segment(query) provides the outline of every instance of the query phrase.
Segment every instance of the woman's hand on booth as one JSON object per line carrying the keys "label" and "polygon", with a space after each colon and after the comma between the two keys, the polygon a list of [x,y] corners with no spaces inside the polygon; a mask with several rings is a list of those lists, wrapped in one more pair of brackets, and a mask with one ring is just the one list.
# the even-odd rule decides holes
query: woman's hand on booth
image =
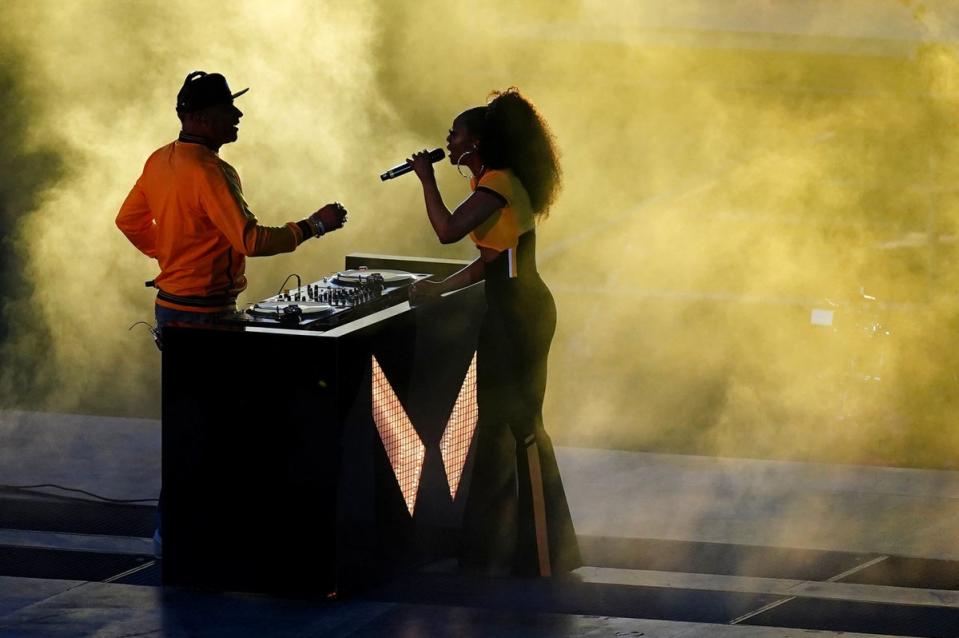
{"label": "woman's hand on booth", "polygon": [[411,285],[409,289],[409,300],[411,306],[417,306],[432,302],[440,298],[445,291],[445,286],[440,282],[426,280],[422,280]]}

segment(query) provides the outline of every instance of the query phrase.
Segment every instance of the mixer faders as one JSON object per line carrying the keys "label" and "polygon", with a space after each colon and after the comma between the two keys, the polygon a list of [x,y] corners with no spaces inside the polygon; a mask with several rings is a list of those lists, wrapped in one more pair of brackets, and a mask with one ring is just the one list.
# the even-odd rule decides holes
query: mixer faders
{"label": "mixer faders", "polygon": [[286,302],[311,302],[324,303],[336,307],[345,307],[373,300],[380,296],[384,291],[383,279],[378,274],[374,274],[369,277],[369,281],[360,286],[349,288],[331,288],[326,285],[327,280],[312,284],[296,289],[286,291],[275,297],[275,301]]}

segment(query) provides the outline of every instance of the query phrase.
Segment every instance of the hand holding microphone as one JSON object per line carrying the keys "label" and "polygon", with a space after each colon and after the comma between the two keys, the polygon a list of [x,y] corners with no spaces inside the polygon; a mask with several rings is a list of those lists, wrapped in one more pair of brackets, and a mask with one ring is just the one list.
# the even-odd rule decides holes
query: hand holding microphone
{"label": "hand holding microphone", "polygon": [[382,181],[392,179],[412,171],[416,173],[421,180],[433,174],[432,164],[441,160],[445,157],[444,150],[437,148],[431,151],[424,150],[413,154],[412,158],[408,159],[405,163],[398,165],[392,168],[380,175]]}

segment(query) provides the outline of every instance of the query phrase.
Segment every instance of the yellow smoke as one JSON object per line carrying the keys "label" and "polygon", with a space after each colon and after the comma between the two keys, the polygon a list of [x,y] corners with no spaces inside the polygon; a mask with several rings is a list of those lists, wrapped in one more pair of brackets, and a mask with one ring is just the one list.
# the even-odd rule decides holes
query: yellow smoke
{"label": "yellow smoke", "polygon": [[[377,174],[415,149],[440,145],[452,118],[494,89],[517,85],[538,104],[559,139],[566,177],[564,192],[539,234],[542,272],[557,298],[560,314],[546,407],[547,428],[563,443],[657,450],[807,459],[953,465],[959,441],[951,422],[958,403],[956,268],[959,62],[948,39],[957,17],[948,3],[881,1],[783,3],[764,1],[659,3],[574,0],[458,6],[436,0],[415,3],[339,2],[7,2],[3,38],[18,56],[22,91],[38,105],[23,121],[34,144],[58,149],[67,171],[20,220],[32,312],[4,346],[31,366],[3,373],[34,379],[35,394],[1,399],[54,409],[156,415],[159,358],[145,332],[126,332],[136,320],[151,320],[152,296],[141,284],[157,272],[114,228],[112,219],[150,152],[175,137],[178,124],[171,105],[184,75],[194,69],[223,72],[234,88],[253,87],[237,103],[244,112],[239,141],[220,153],[240,171],[248,201],[265,224],[301,218],[328,201],[342,200],[352,212],[350,228],[284,257],[250,260],[248,303],[270,294],[290,271],[310,280],[341,267],[344,253],[356,251],[471,258],[467,242],[441,248],[430,233],[415,179],[380,184]],[[446,166],[438,168],[441,189],[451,207],[468,192],[464,181]],[[815,308],[834,311],[833,326],[813,326],[809,317]]]}

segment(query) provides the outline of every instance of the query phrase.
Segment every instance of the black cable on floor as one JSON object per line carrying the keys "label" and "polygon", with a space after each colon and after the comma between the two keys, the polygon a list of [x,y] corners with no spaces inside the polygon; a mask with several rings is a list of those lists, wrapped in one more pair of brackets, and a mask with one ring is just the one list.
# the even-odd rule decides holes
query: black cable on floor
{"label": "black cable on floor", "polygon": [[37,490],[44,488],[49,488],[72,492],[80,493],[105,502],[114,503],[154,503],[158,502],[158,498],[142,499],[117,499],[106,497],[78,488],[72,488],[54,484],[16,485],[10,485],[0,484],[0,491],[31,492],[59,498],[64,498],[74,500],[85,501],[89,499],[51,494]]}

